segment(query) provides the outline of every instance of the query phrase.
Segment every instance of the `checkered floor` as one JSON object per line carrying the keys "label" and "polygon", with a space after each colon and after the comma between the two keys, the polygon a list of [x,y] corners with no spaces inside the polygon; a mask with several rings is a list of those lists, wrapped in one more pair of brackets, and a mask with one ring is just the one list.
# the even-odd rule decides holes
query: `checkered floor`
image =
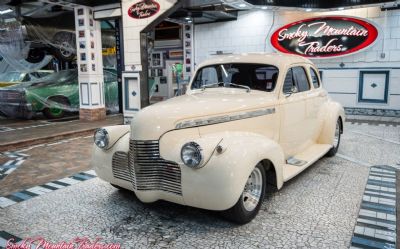
{"label": "checkered floor", "polygon": [[73,185],[77,183],[91,179],[97,176],[94,171],[90,170],[91,171],[82,172],[69,177],[54,181],[38,186],[33,187],[28,189],[13,193],[9,195],[0,198],[0,208],[4,208],[20,202],[25,201],[34,197],[42,195],[53,191]]}
{"label": "checkered floor", "polygon": [[371,167],[367,183],[363,197],[359,214],[351,243],[353,248],[396,248],[396,169],[389,166],[374,166]]}

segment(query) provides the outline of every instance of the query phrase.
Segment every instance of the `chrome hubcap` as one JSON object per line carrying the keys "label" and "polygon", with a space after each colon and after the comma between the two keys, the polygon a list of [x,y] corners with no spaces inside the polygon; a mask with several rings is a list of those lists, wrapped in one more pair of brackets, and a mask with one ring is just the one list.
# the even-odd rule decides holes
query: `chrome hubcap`
{"label": "chrome hubcap", "polygon": [[254,210],[257,206],[260,200],[261,193],[262,189],[262,175],[260,169],[256,168],[255,168],[249,177],[246,183],[244,190],[242,194],[242,200],[244,208],[249,212]]}
{"label": "chrome hubcap", "polygon": [[337,148],[339,143],[340,131],[340,129],[339,120],[336,125],[334,139],[334,144],[333,144],[335,148]]}

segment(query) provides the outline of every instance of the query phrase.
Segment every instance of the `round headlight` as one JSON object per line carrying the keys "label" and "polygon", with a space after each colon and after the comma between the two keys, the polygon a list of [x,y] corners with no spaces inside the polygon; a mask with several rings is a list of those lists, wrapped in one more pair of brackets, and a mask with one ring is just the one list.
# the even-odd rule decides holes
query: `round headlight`
{"label": "round headlight", "polygon": [[100,128],[95,131],[94,138],[94,142],[99,148],[104,149],[109,145],[109,136],[107,130]]}
{"label": "round headlight", "polygon": [[201,152],[201,148],[197,143],[193,142],[189,142],[184,145],[181,150],[181,158],[184,164],[189,167],[194,168],[199,168],[201,164],[203,157]]}

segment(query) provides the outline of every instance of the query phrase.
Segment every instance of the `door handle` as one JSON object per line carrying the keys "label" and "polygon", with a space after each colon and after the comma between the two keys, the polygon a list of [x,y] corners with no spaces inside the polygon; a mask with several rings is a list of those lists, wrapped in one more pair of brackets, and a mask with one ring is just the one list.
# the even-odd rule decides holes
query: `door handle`
{"label": "door handle", "polygon": [[137,95],[136,91],[133,91],[131,92],[132,96],[136,96]]}

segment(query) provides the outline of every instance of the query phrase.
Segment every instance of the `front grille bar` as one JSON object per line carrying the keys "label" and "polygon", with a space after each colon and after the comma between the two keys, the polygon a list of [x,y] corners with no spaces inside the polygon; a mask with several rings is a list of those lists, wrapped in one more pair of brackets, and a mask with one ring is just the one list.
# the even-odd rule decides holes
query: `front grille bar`
{"label": "front grille bar", "polygon": [[144,141],[130,140],[129,161],[129,170],[134,189],[144,191],[155,191],[153,190],[163,191],[179,195],[182,195],[181,184],[181,171],[179,166],[177,163],[165,160],[160,157],[159,148],[159,142],[154,140]]}

